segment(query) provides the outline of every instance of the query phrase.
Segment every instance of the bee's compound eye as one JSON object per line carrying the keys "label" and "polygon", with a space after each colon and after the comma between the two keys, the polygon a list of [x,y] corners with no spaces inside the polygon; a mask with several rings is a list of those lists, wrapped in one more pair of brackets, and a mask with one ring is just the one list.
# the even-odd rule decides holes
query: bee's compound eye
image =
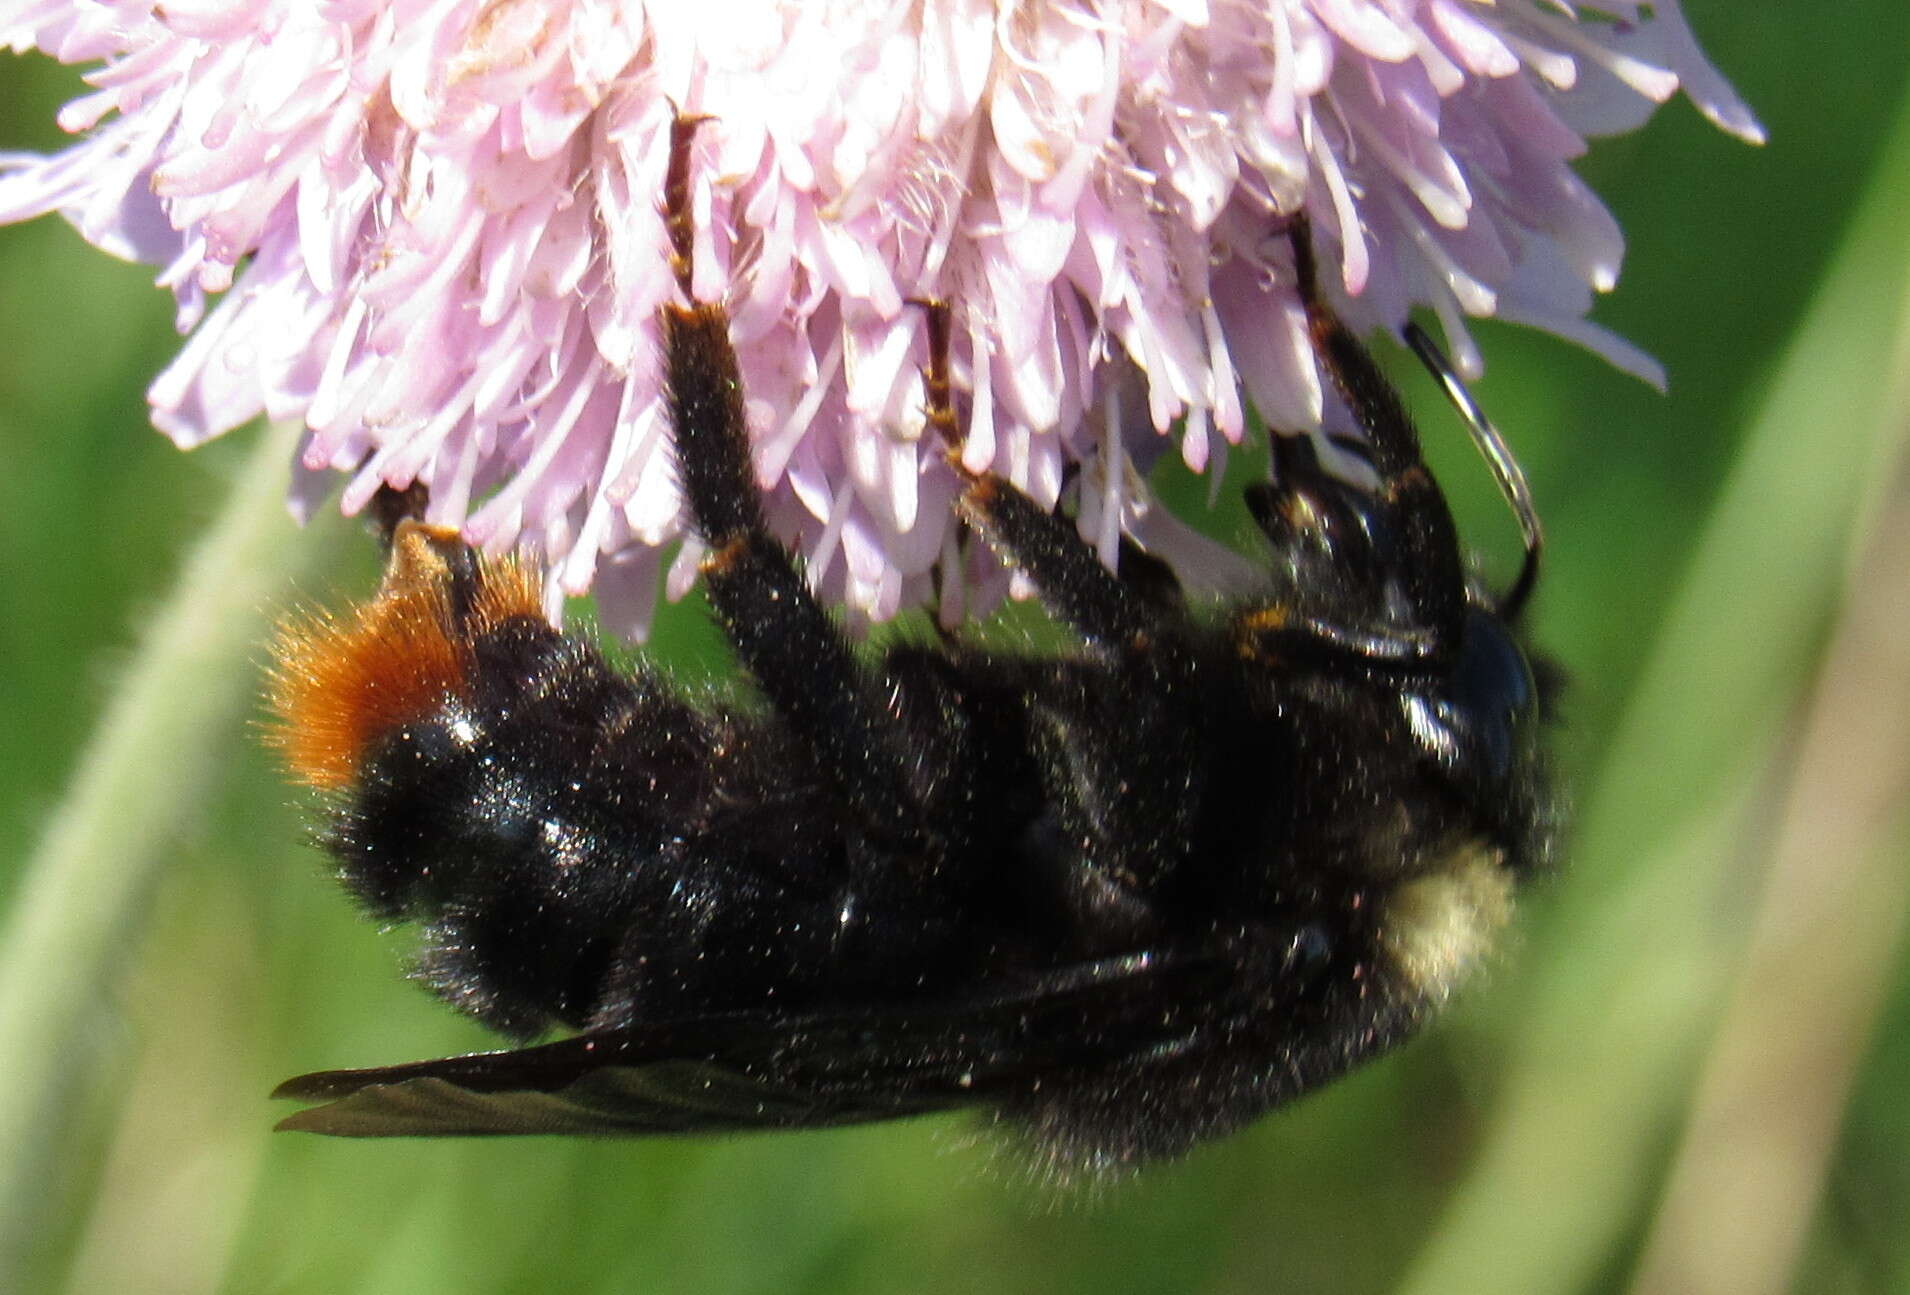
{"label": "bee's compound eye", "polygon": [[1537,691],[1527,659],[1503,621],[1490,613],[1475,608],[1468,613],[1458,660],[1443,686],[1431,693],[1407,693],[1402,698],[1409,725],[1427,751],[1448,767],[1467,771],[1470,777],[1482,783],[1499,782],[1511,774],[1537,714]]}
{"label": "bee's compound eye", "polygon": [[1516,727],[1537,714],[1537,689],[1528,660],[1505,623],[1498,616],[1476,609],[1469,612],[1459,660],[1451,680],[1454,703],[1472,712],[1502,718],[1508,727]]}

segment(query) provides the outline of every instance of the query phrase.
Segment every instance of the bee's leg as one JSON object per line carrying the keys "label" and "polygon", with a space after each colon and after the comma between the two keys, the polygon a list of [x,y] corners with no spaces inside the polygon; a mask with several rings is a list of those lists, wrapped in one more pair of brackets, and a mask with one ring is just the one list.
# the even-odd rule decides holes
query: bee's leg
{"label": "bee's leg", "polygon": [[1389,383],[1369,351],[1335,314],[1320,288],[1309,222],[1303,213],[1293,216],[1288,228],[1298,288],[1314,348],[1328,376],[1369,438],[1365,449],[1381,480],[1376,501],[1397,535],[1390,546],[1396,575],[1417,623],[1441,643],[1456,645],[1466,605],[1466,581],[1455,527],[1443,495],[1424,462],[1416,429],[1396,389]]}
{"label": "bee's leg", "polygon": [[1184,613],[1171,572],[1153,558],[1124,578],[1108,570],[1069,518],[1044,508],[1001,475],[968,470],[960,461],[961,436],[953,408],[948,366],[949,312],[945,303],[928,300],[929,361],[924,371],[929,421],[949,448],[948,458],[963,481],[957,507],[987,540],[1035,582],[1044,606],[1091,642],[1103,646],[1111,658],[1103,687],[1053,686],[1033,724],[1032,746],[1054,782],[1050,804],[1054,845],[1037,853],[1056,861],[1063,871],[1051,880],[1086,929],[1113,936],[1148,912],[1149,901],[1187,854],[1205,771],[1203,707],[1210,696],[1200,689],[1197,666],[1176,630]]}
{"label": "bee's leg", "polygon": [[1118,577],[1131,595],[1152,609],[1157,616],[1178,617],[1186,614],[1185,592],[1174,569],[1166,560],[1148,552],[1126,535],[1122,535],[1119,542]]}
{"label": "bee's leg", "polygon": [[996,473],[971,471],[961,461],[962,434],[954,410],[949,372],[950,316],[946,301],[921,301],[929,324],[929,361],[923,372],[928,395],[928,420],[948,447],[948,460],[964,482],[957,506],[989,542],[1032,579],[1046,607],[1085,638],[1111,646],[1146,642],[1161,619],[1163,601],[1127,584],[1105,566],[1069,519],[1042,507],[1018,487]]}
{"label": "bee's leg", "polygon": [[[1185,592],[1171,564],[1149,552],[1123,531],[1118,537],[1117,577],[1135,597],[1154,609],[1157,614],[1170,618],[1184,616],[1186,612]],[[1057,518],[1065,518],[1063,503],[1068,489],[1081,476],[1081,462],[1073,461],[1064,465],[1061,491],[1050,513]]]}
{"label": "bee's leg", "polygon": [[814,597],[794,558],[767,528],[752,466],[741,382],[723,306],[690,299],[692,239],[688,175],[690,145],[701,118],[677,118],[664,202],[676,275],[690,305],[667,304],[662,312],[668,394],[678,475],[693,527],[709,550],[700,570],[718,622],[735,653],[792,732],[812,749],[822,770],[895,849],[907,848],[920,833],[903,761],[893,746],[882,688],[859,664],[849,642]]}

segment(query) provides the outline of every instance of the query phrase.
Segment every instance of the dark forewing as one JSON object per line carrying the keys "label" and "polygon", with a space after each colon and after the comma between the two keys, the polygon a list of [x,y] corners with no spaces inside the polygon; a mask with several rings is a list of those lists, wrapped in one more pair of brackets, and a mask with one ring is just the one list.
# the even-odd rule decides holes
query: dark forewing
{"label": "dark forewing", "polygon": [[1082,1074],[1182,1056],[1213,1035],[1214,1013],[1228,979],[1221,959],[1203,955],[1135,954],[1063,967],[952,997],[803,1014],[762,1010],[599,1031],[532,1048],[300,1076],[280,1086],[274,1096],[325,1102],[284,1119],[279,1128],[348,1136],[431,1136],[487,1134],[679,1134],[842,1125],[1000,1101]]}

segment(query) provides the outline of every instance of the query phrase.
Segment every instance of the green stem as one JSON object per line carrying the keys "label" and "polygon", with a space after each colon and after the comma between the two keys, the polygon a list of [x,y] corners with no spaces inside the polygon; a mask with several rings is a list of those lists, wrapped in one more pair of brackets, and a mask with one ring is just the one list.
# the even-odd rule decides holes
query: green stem
{"label": "green stem", "polygon": [[0,1054],[7,1058],[0,1090],[0,1287],[32,1249],[43,1211],[52,1203],[46,1176],[76,1102],[91,1086],[75,1078],[98,1070],[88,1046],[130,947],[134,949],[147,901],[178,827],[197,807],[223,756],[236,713],[257,691],[251,660],[261,636],[265,608],[283,584],[299,545],[282,500],[292,434],[276,428],[263,437],[232,484],[223,512],[199,544],[137,647],[27,865],[0,938]]}

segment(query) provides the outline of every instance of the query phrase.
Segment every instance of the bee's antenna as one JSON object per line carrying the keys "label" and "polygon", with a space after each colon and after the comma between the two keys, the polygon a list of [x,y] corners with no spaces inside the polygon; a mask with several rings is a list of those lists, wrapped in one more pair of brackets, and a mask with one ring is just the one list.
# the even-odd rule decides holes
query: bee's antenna
{"label": "bee's antenna", "polygon": [[1492,424],[1444,352],[1417,323],[1409,322],[1404,329],[1405,339],[1421,361],[1440,383],[1466,422],[1471,437],[1489,465],[1501,491],[1518,519],[1524,544],[1524,560],[1518,577],[1499,601],[1498,612],[1508,620],[1515,620],[1536,584],[1543,544],[1542,528],[1525,474],[1501,435]]}

